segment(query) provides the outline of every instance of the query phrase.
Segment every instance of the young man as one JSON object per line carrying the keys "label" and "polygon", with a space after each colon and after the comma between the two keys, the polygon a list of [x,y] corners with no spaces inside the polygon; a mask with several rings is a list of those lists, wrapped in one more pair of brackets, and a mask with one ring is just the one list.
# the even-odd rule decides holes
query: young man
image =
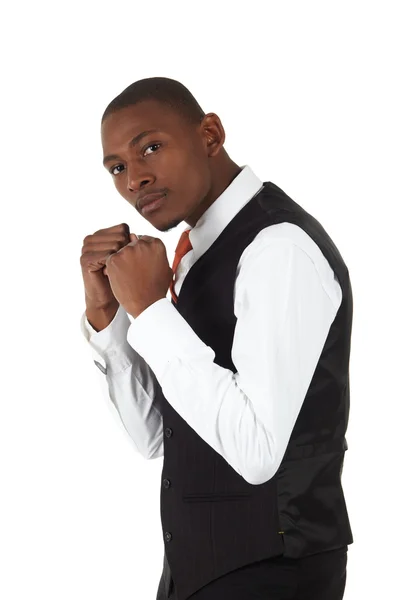
{"label": "young man", "polygon": [[85,236],[81,259],[86,305],[81,325],[108,388],[109,396],[138,451],[147,459],[164,456],[161,486],[161,517],[165,547],[164,568],[158,590],[157,600],[278,599],[338,600],[343,597],[346,578],[347,547],[353,540],[341,484],[349,409],[349,364],[352,321],[352,293],[348,270],[336,246],[320,223],[272,182],[262,182],[248,166],[238,166],[224,150],[225,132],[216,113],[204,113],[190,92],[179,82],[165,78],[150,78],[134,82],[110,103],[103,116],[101,132],[105,164],[120,195],[159,231],[168,231],[184,221],[190,226],[182,233],[171,270],[161,239],[131,234],[127,224],[116,225]]}

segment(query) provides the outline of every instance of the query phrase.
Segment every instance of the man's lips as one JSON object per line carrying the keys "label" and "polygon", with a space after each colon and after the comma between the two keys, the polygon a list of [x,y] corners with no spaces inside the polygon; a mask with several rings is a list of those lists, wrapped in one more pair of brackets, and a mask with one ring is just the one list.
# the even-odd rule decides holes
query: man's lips
{"label": "man's lips", "polygon": [[144,214],[150,213],[155,211],[164,203],[166,195],[165,193],[153,193],[155,194],[150,194],[141,199],[140,206],[140,211]]}
{"label": "man's lips", "polygon": [[139,201],[139,205],[141,211],[146,205],[147,205],[154,201],[163,197],[167,194],[163,193],[152,193],[154,194],[149,194],[145,196],[141,199]]}

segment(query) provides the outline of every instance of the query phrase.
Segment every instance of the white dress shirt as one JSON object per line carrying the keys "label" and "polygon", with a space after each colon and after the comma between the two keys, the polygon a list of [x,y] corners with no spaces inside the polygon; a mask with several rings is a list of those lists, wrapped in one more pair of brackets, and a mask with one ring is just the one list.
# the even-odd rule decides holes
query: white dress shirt
{"label": "white dress shirt", "polygon": [[[250,484],[262,484],[273,476],[279,467],[332,323],[342,300],[342,290],[332,269],[318,246],[302,228],[288,221],[264,228],[245,249],[239,260],[234,289],[234,312],[237,319],[231,354],[237,373],[216,364],[214,351],[201,340],[172,304],[169,296],[153,303],[135,319],[120,306],[112,322],[103,330],[96,333],[83,313],[80,328],[91,347],[108,404],[116,408],[121,421],[136,449],[146,460],[163,456],[163,422],[160,405],[161,392],[183,419]],[[193,248],[183,258],[177,270],[175,289],[177,297],[189,269],[211,245],[233,218],[262,187],[262,182],[247,165],[201,217],[188,234]]]}

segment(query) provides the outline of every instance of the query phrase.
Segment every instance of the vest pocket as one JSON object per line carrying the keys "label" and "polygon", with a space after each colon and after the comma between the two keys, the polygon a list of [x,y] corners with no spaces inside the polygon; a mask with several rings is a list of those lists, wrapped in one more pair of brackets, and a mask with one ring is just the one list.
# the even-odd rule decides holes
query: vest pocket
{"label": "vest pocket", "polygon": [[181,495],[184,502],[218,502],[242,500],[249,498],[253,495],[249,492],[226,493],[216,492],[211,493],[193,493]]}

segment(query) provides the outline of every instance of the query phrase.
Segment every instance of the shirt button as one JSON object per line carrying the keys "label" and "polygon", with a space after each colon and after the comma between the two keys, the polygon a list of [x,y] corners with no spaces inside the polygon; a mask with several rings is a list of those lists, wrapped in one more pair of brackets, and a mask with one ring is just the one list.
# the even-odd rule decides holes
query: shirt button
{"label": "shirt button", "polygon": [[163,484],[165,488],[169,488],[171,484],[170,480],[168,479],[164,479],[163,482]]}
{"label": "shirt button", "polygon": [[166,428],[165,430],[165,434],[167,438],[170,438],[171,437],[173,432],[171,428]]}
{"label": "shirt button", "polygon": [[172,537],[172,534],[170,532],[166,532],[165,535],[165,539],[167,542],[171,541]]}

